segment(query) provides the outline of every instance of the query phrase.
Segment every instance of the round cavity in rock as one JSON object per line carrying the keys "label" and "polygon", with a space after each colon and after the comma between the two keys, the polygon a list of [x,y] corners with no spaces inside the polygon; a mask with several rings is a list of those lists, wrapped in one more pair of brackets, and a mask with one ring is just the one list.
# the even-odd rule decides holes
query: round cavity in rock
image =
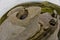
{"label": "round cavity in rock", "polygon": [[19,13],[16,15],[21,17],[18,18],[21,20],[25,19],[28,15],[28,10],[24,10],[24,13],[21,15],[19,15]]}
{"label": "round cavity in rock", "polygon": [[56,22],[54,19],[52,19],[49,21],[50,25],[55,26]]}

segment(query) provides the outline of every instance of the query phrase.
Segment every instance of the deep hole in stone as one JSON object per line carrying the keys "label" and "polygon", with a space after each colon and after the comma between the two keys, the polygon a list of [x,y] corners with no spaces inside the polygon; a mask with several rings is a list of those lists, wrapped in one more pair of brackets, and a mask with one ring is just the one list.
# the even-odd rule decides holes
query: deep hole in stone
{"label": "deep hole in stone", "polygon": [[29,11],[25,10],[24,14],[20,16],[20,18],[21,20],[26,18],[28,16],[28,12]]}
{"label": "deep hole in stone", "polygon": [[50,16],[55,17],[55,13],[54,13]]}
{"label": "deep hole in stone", "polygon": [[51,15],[52,17],[57,18],[57,14],[54,13],[54,11]]}
{"label": "deep hole in stone", "polygon": [[28,15],[28,10],[26,10],[25,9],[24,14],[20,15],[19,13],[15,16],[20,16],[18,18],[21,20],[25,19]]}
{"label": "deep hole in stone", "polygon": [[52,19],[49,21],[50,25],[55,26],[56,22],[54,19]]}

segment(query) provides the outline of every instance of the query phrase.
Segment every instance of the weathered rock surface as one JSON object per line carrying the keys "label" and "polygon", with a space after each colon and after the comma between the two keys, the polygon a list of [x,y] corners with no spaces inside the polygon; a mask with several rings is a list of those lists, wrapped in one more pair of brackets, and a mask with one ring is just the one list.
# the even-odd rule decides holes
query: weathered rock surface
{"label": "weathered rock surface", "polygon": [[[41,14],[41,7],[39,7],[37,6],[35,7],[35,6],[27,7],[27,8],[24,8],[24,7],[18,7],[10,11],[7,16],[9,17],[1,24],[1,26],[0,26],[0,40],[58,40],[57,35],[58,34],[58,30],[59,30],[58,23],[57,19],[51,16],[51,14],[49,12],[45,12],[45,13]],[[56,23],[52,23],[52,24],[49,23],[52,18],[54,20],[54,22],[56,22]],[[26,15],[25,13],[27,13]],[[55,24],[53,25],[53,24]],[[17,15],[18,14],[18,15]],[[22,15],[22,16],[21,15]],[[20,18],[21,17],[21,18]],[[48,37],[48,38],[47,38]]]}

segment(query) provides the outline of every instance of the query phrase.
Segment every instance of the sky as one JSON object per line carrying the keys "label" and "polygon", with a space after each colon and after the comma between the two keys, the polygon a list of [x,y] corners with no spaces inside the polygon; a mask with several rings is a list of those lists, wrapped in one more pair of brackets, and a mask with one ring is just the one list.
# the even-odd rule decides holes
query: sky
{"label": "sky", "polygon": [[60,5],[59,2],[59,0],[12,0],[14,1],[10,0],[0,0],[0,18],[11,8],[18,4],[26,2],[37,1],[37,2],[44,1],[48,1],[54,3],[58,5]]}

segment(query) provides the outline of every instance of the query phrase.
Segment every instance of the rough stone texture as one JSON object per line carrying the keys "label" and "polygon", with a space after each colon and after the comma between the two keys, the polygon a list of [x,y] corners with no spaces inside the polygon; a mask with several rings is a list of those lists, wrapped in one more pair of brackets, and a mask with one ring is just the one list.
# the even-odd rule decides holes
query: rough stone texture
{"label": "rough stone texture", "polygon": [[[50,26],[49,22],[51,19],[55,19],[47,11],[46,13],[40,14],[41,13],[41,8],[40,7],[34,7],[34,6],[26,8],[28,10],[28,17],[25,19],[23,20],[17,18],[16,15],[18,13],[18,11],[15,12],[15,11],[13,12],[11,11],[11,13],[13,13],[13,14],[9,14],[9,17],[4,21],[0,27],[1,30],[0,30],[0,40],[27,40],[29,38],[35,35],[38,31],[41,31],[42,28],[43,32],[40,32],[43,33],[45,31],[43,30],[44,28],[49,28]],[[47,40],[58,40],[56,39],[57,38],[57,35],[56,34],[57,34],[58,30],[57,31],[58,27],[57,27],[56,32],[53,32],[56,33],[56,34],[52,34]],[[25,10],[23,8],[21,9],[23,11]],[[41,28],[41,24],[44,26]],[[21,13],[23,14],[24,12]],[[15,9],[16,11],[17,9]],[[41,23],[41,24],[38,23]],[[52,26],[52,27],[55,28]],[[54,38],[52,39],[52,38]],[[18,8],[19,9],[19,8]],[[56,37],[56,38],[55,38]]]}

